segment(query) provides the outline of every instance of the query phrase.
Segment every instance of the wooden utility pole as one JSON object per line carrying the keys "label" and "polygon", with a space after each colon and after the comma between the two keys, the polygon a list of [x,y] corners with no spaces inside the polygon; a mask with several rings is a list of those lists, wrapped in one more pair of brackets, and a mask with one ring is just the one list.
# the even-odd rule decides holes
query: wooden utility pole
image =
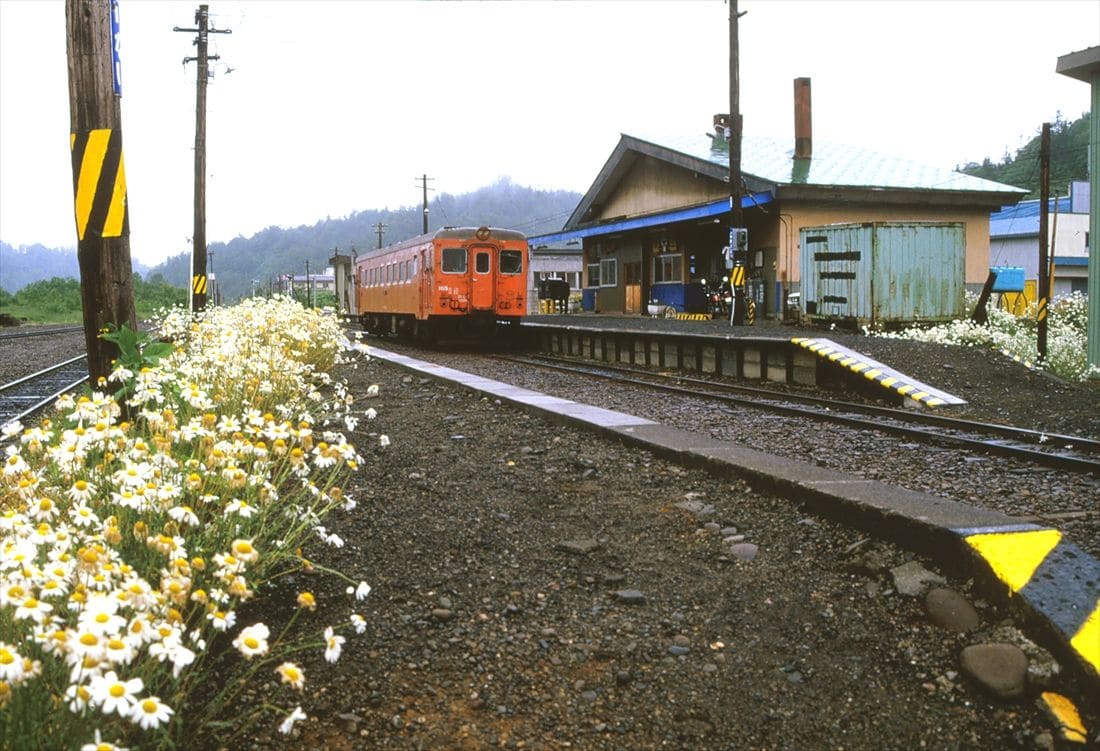
{"label": "wooden utility pole", "polygon": [[212,33],[230,34],[232,30],[218,30],[208,26],[209,17],[208,6],[204,4],[199,6],[195,16],[196,29],[173,27],[175,32],[197,33],[196,41],[197,57],[184,57],[183,63],[197,61],[196,121],[194,157],[194,220],[192,249],[191,310],[196,313],[205,309],[208,291],[206,268],[206,252],[205,176],[206,166],[206,90],[209,71],[208,61],[220,59],[218,55],[208,56],[208,35]]}
{"label": "wooden utility pole", "polygon": [[1039,232],[1038,286],[1037,317],[1037,346],[1039,363],[1044,363],[1047,355],[1048,326],[1047,322],[1048,304],[1050,293],[1048,229],[1049,225],[1050,138],[1050,123],[1043,123],[1041,133],[1040,156],[1040,199]]}
{"label": "wooden utility pole", "polygon": [[729,149],[729,194],[730,198],[729,239],[733,267],[731,271],[731,284],[734,294],[731,322],[734,326],[744,324],[748,305],[747,284],[748,255],[747,242],[739,231],[743,226],[743,214],[741,204],[741,158],[742,120],[739,110],[739,59],[738,20],[740,16],[737,0],[729,0],[730,9],[729,26],[729,124],[730,128]]}
{"label": "wooden utility pole", "polygon": [[98,336],[107,325],[136,327],[128,219],[128,205],[122,148],[120,67],[117,57],[117,0],[65,0],[73,186],[83,317],[89,375],[93,385],[111,373],[112,360],[118,356],[118,348]]}
{"label": "wooden utility pole", "polygon": [[429,212],[427,194],[428,189],[427,184],[430,179],[425,173],[420,179],[421,181],[423,192],[423,234],[427,234],[429,227],[429,220],[428,222]]}
{"label": "wooden utility pole", "polygon": [[383,240],[384,230],[388,226],[380,222],[378,222],[375,226],[377,234],[377,246],[380,250],[383,246]]}

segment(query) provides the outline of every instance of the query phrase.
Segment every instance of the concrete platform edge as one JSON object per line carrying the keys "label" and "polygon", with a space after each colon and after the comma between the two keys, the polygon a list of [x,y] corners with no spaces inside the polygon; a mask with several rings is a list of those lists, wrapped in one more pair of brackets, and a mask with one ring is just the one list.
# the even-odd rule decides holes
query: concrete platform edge
{"label": "concrete platform edge", "polygon": [[518,407],[646,449],[670,459],[741,477],[755,488],[775,493],[821,514],[931,558],[946,569],[974,580],[1004,601],[1041,634],[1062,661],[1073,666],[1094,695],[1100,695],[1100,562],[1063,539],[1059,531],[1021,522],[998,512],[981,509],[940,497],[904,489],[753,450],[622,413],[591,407],[370,347],[370,355],[420,373],[493,396]]}

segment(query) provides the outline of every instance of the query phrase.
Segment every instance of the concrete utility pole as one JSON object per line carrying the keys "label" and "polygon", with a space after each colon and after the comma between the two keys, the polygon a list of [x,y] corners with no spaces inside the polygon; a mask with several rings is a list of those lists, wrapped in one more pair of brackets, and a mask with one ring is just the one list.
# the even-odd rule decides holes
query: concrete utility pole
{"label": "concrete utility pole", "polygon": [[423,190],[423,234],[428,234],[429,224],[428,220],[429,212],[427,194],[428,189],[427,184],[430,178],[425,174],[420,178]]}
{"label": "concrete utility pole", "polygon": [[1048,304],[1050,297],[1048,218],[1049,214],[1050,143],[1050,123],[1043,123],[1041,132],[1040,155],[1040,203],[1039,226],[1039,252],[1037,318],[1037,341],[1038,358],[1041,364],[1046,361],[1048,340]]}
{"label": "concrete utility pole", "polygon": [[738,20],[740,16],[737,0],[729,0],[730,9],[729,26],[729,123],[730,127],[729,150],[729,186],[730,204],[729,233],[730,251],[733,262],[730,277],[734,295],[731,325],[744,325],[748,303],[747,286],[748,252],[746,238],[738,230],[743,227],[743,214],[741,204],[741,158],[742,120],[739,110],[739,59]]}
{"label": "concrete utility pole", "polygon": [[120,62],[117,57],[118,0],[65,0],[73,185],[83,317],[89,372],[93,387],[99,378],[108,376],[119,349],[98,336],[107,325],[136,327],[128,220],[128,204],[122,150]]}
{"label": "concrete utility pole", "polygon": [[[383,240],[384,230],[389,226],[379,222],[375,226],[377,234],[377,246],[380,250],[383,246]],[[425,231],[426,234],[426,228]]]}
{"label": "concrete utility pole", "polygon": [[191,290],[191,311],[197,313],[206,308],[208,285],[206,273],[206,255],[207,249],[205,233],[206,218],[205,211],[206,131],[206,89],[209,72],[208,61],[220,59],[218,55],[208,56],[208,35],[212,33],[230,34],[232,30],[218,30],[208,26],[209,15],[207,4],[199,5],[195,18],[196,28],[189,29],[174,27],[175,32],[198,33],[194,43],[197,48],[197,57],[184,57],[183,64],[193,61],[197,62],[197,86],[195,144],[194,155],[194,219]]}

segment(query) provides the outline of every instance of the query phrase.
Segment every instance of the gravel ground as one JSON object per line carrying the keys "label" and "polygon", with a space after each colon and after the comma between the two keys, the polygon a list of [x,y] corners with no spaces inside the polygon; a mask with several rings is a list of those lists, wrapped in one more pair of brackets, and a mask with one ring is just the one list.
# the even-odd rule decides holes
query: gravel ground
{"label": "gravel ground", "polygon": [[[366,606],[367,634],[351,639],[338,666],[325,665],[319,653],[302,655],[310,686],[304,695],[277,697],[301,705],[309,718],[284,739],[269,722],[245,732],[231,748],[436,749],[520,748],[537,749],[1053,749],[1050,723],[1034,703],[1048,658],[1029,644],[1002,611],[976,597],[965,580],[945,583],[973,604],[981,624],[967,633],[933,625],[922,597],[901,595],[892,569],[915,560],[909,553],[808,514],[786,501],[754,492],[740,482],[677,466],[645,452],[591,436],[374,360],[348,373],[355,394],[379,383],[378,419],[360,424],[356,440],[371,457],[353,490],[360,508],[326,525],[350,542],[340,550],[314,551],[311,556],[375,586]],[[1023,697],[995,699],[960,667],[960,652],[970,645],[1008,642],[1028,649],[1033,674]],[[302,628],[318,630],[326,624],[325,604],[344,601],[343,585],[305,576],[323,606]],[[265,603],[291,598],[302,577]],[[1051,685],[1073,694],[1063,675]],[[392,437],[392,445],[377,449],[380,433]],[[270,605],[260,613],[275,619],[279,609]]]}
{"label": "gravel ground", "polygon": [[[1050,657],[1029,643],[997,605],[983,601],[965,580],[942,583],[974,606],[979,624],[962,632],[934,623],[935,605],[906,593],[897,568],[909,562],[935,568],[904,551],[800,510],[795,504],[753,491],[740,481],[674,465],[648,453],[589,435],[374,360],[344,372],[355,395],[378,383],[377,420],[361,422],[353,438],[368,461],[349,489],[360,507],[328,518],[326,527],[347,541],[345,547],[307,551],[307,556],[375,587],[360,611],[368,621],[365,635],[350,636],[339,664],[325,664],[319,649],[297,654],[308,680],[303,694],[265,682],[256,689],[264,699],[289,709],[299,703],[309,717],[285,737],[274,730],[278,719],[249,727],[231,740],[197,734],[195,748],[474,749],[495,747],[541,749],[1055,749],[1053,725],[1035,703],[1044,685],[1076,697],[1091,730],[1100,720],[1065,674],[1048,677]],[[1029,375],[1012,379],[1014,400],[971,400],[973,410],[1006,408],[1004,421],[1062,432],[1086,432],[1056,425],[1096,425],[1095,393],[1079,387],[1056,388]],[[344,584],[326,576],[294,574],[238,621],[263,620],[279,634],[296,591],[310,588],[321,606],[295,623],[291,633],[314,633],[345,616]],[[965,647],[1002,643],[1024,648],[1030,665],[1022,696],[998,699],[960,664]],[[1002,376],[986,359],[974,369],[966,356],[930,361],[920,352],[920,366],[988,391]],[[27,367],[31,339],[0,353],[0,381],[10,380],[12,352]],[[867,347],[868,354],[949,391],[954,389]]]}
{"label": "gravel ground", "polygon": [[[761,410],[716,405],[705,400],[653,392],[643,389],[456,352],[418,350],[386,339],[379,346],[530,389],[644,417],[654,421],[835,470],[996,510],[1022,519],[1057,526],[1071,541],[1100,559],[1100,477],[1059,471],[1001,457],[978,455],[914,442],[910,439],[805,419],[772,416]],[[1044,421],[1031,424],[1048,431],[1089,433],[1100,411],[1095,394],[1086,388],[1037,376],[1032,382],[1057,395],[1054,408],[1049,401],[1041,412],[1024,410],[1002,414],[1003,402],[987,396],[953,412],[957,415],[989,422],[1016,422],[1016,418]],[[971,377],[989,367],[989,354],[981,361],[965,348],[921,345],[911,350],[913,343],[888,340],[892,351],[877,353],[893,365],[899,357],[931,373],[938,369],[953,373],[965,368]],[[1042,403],[1042,394],[1031,388],[1024,397],[1010,402],[1011,406]],[[1034,374],[1013,363],[1013,367],[1029,376]],[[1017,377],[1015,396],[1023,388]],[[862,350],[856,341],[847,345]]]}

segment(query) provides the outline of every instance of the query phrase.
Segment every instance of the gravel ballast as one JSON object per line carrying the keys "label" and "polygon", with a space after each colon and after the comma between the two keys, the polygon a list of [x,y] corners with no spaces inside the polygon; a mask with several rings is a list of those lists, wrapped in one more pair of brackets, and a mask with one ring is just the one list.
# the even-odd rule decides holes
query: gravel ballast
{"label": "gravel ballast", "polygon": [[[318,650],[301,654],[310,685],[302,696],[281,696],[311,716],[285,739],[269,724],[255,727],[236,743],[250,748],[811,749],[1053,749],[1054,728],[1035,703],[1042,687],[1074,692],[1048,655],[1028,640],[1005,614],[973,593],[970,582],[941,577],[926,560],[807,513],[788,501],[755,492],[739,481],[683,468],[631,447],[619,445],[375,360],[349,372],[353,394],[379,384],[378,418],[361,422],[354,437],[369,460],[351,491],[360,507],[326,524],[348,544],[309,555],[375,587],[361,611],[367,619],[367,633],[350,639],[338,666],[325,665]],[[296,628],[320,630],[344,607],[343,583],[300,576],[258,613],[272,618],[291,608],[294,587],[311,586],[322,607]],[[1001,648],[979,650],[963,669],[964,648],[1003,643],[1027,657],[1024,676],[1004,669]],[[957,614],[960,600],[973,609],[978,625]]]}
{"label": "gravel ballast", "polygon": [[[1036,703],[1047,688],[1074,696],[1093,735],[1100,718],[1044,650],[1032,643],[1006,613],[980,597],[969,581],[953,579],[903,549],[812,515],[789,501],[754,491],[735,478],[715,477],[374,360],[343,371],[360,408],[379,411],[349,436],[368,460],[347,489],[360,505],[325,521],[346,545],[306,550],[307,558],[371,583],[374,591],[356,607],[368,623],[363,636],[350,635],[339,663],[326,664],[320,647],[295,654],[308,677],[304,693],[280,686],[272,674],[227,714],[237,730],[260,699],[289,710],[299,704],[309,717],[284,736],[271,716],[233,736],[196,735],[194,747],[276,749],[559,749],[1056,749],[1057,728]],[[868,339],[892,350],[867,354],[906,371],[905,355],[958,382],[929,381],[949,392],[972,383],[970,414],[988,414],[1025,427],[1096,435],[1095,391],[1029,373],[1007,375],[972,353],[929,356],[932,346]],[[346,584],[330,576],[298,572],[284,578],[238,618],[239,625],[262,619],[277,634],[291,617],[297,591],[312,590],[320,606],[299,616],[289,635],[313,635],[347,618]],[[636,401],[611,407],[638,414],[650,406]],[[362,399],[372,384],[380,386],[378,399]],[[996,397],[996,389],[1011,388],[1012,399]]]}

